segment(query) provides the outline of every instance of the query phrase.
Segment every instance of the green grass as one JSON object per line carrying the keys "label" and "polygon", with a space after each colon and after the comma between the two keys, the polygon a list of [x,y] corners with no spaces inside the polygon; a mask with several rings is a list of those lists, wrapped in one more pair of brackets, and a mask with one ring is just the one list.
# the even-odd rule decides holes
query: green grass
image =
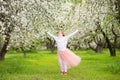
{"label": "green grass", "polygon": [[111,57],[109,56],[109,52],[106,48],[106,50],[104,50],[102,54],[96,53],[93,51],[89,50],[73,51],[82,58],[82,62],[76,67],[71,68],[68,70],[69,74],[64,76],[60,74],[60,71],[57,58],[56,51],[54,52],[56,53],[52,53],[49,51],[34,51],[28,52],[27,58],[24,58],[22,53],[20,52],[13,51],[9,51],[6,55],[6,59],[4,61],[0,61],[0,80],[120,80],[120,51],[117,50],[117,56],[115,57]]}

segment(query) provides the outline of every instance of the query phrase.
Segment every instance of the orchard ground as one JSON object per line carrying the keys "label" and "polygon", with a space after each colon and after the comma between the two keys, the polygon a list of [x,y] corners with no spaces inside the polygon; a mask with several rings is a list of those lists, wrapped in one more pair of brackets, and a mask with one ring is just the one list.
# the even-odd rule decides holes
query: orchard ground
{"label": "orchard ground", "polygon": [[117,56],[115,57],[111,57],[110,58],[108,49],[105,49],[102,54],[96,53],[94,51],[88,50],[86,50],[72,51],[76,54],[82,58],[82,60],[80,64],[76,67],[70,68],[68,71],[69,74],[67,75],[62,75],[61,76],[60,71],[57,58],[56,51],[54,53],[50,53],[52,52],[47,50],[37,51],[32,51],[28,52],[27,56],[28,57],[24,58],[22,53],[17,51],[12,50],[10,51],[6,54],[6,58],[4,61],[0,61],[0,80],[120,80],[120,50],[117,50]]}

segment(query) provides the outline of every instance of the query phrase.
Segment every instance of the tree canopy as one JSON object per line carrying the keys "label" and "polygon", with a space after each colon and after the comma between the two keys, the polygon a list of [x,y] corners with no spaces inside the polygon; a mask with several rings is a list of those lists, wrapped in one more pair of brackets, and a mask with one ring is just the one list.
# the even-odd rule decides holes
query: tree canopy
{"label": "tree canopy", "polygon": [[[53,32],[51,33],[55,34],[60,30],[64,31],[66,35],[72,32],[77,29],[81,32],[77,34],[77,35],[70,40],[69,41],[68,47],[72,49],[88,48],[91,45],[95,47],[97,46],[99,41],[104,42],[106,42],[107,37],[111,44],[119,44],[120,28],[120,20],[119,15],[120,17],[120,11],[119,0],[59,0],[9,0],[0,0],[0,45],[1,51],[5,49],[9,49],[13,48],[25,50],[28,50],[32,48],[37,48],[42,42],[46,42],[47,37],[48,38],[52,39],[45,33],[48,31]],[[91,44],[89,46],[88,42],[89,43]]]}

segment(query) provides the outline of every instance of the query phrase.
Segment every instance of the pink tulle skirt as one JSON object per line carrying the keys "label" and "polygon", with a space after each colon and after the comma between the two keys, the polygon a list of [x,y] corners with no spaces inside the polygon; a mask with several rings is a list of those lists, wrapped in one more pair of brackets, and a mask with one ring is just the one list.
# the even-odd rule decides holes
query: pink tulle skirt
{"label": "pink tulle skirt", "polygon": [[58,57],[59,57],[64,60],[67,64],[68,68],[69,67],[77,66],[81,61],[81,58],[68,49],[64,50],[66,51],[58,51],[58,55],[57,53]]}

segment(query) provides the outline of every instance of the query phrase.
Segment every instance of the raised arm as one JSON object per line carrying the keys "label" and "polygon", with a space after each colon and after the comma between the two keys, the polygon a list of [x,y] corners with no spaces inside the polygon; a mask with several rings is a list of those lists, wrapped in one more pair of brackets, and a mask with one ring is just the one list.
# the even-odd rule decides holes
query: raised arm
{"label": "raised arm", "polygon": [[74,35],[79,31],[77,30],[72,33],[66,36],[68,38],[72,37]]}
{"label": "raised arm", "polygon": [[46,33],[48,34],[55,39],[57,37],[55,36],[49,32]]}

